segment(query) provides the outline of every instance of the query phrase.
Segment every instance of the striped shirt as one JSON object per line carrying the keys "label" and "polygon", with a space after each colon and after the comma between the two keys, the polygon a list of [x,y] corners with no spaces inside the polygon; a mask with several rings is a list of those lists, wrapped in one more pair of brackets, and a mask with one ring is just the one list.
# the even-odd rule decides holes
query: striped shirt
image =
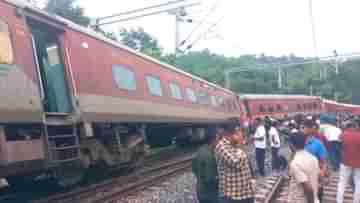
{"label": "striped shirt", "polygon": [[228,139],[224,138],[220,140],[215,149],[215,153],[217,164],[219,180],[219,194],[224,197],[229,198],[233,200],[239,200],[246,199],[254,197],[254,191],[253,186],[251,181],[252,177],[249,163],[247,154],[241,149],[233,146]]}

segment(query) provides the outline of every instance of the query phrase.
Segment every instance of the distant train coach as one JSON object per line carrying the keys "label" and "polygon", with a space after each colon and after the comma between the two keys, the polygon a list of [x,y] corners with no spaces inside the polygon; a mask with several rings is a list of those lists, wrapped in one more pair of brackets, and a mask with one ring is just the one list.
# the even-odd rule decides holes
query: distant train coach
{"label": "distant train coach", "polygon": [[258,117],[262,117],[269,116],[276,118],[282,118],[289,115],[294,114],[303,113],[308,114],[312,114],[321,113],[322,109],[321,98],[316,96],[296,95],[269,95],[247,94],[239,95],[240,101],[245,109],[246,114],[248,119],[252,120]]}
{"label": "distant train coach", "polygon": [[325,110],[330,113],[341,114],[345,114],[360,115],[360,105],[346,104],[324,99],[323,101],[323,105]]}

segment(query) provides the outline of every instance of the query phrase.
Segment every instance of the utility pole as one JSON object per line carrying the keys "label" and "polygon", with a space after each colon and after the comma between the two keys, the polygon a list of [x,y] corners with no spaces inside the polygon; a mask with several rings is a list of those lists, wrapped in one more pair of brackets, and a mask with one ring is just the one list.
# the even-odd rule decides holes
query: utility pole
{"label": "utility pole", "polygon": [[226,69],[224,73],[225,79],[225,87],[226,89],[230,89],[230,71],[226,71]]}
{"label": "utility pole", "polygon": [[279,66],[278,69],[278,88],[281,89],[282,87],[282,77],[281,70],[281,66]]}
{"label": "utility pole", "polygon": [[175,15],[175,41],[174,51],[175,57],[177,57],[179,53],[180,37],[180,29],[181,17],[185,16],[186,14],[185,10],[182,6],[182,8],[176,9],[173,13],[169,13]]}
{"label": "utility pole", "polygon": [[337,76],[339,72],[339,68],[338,65],[339,67],[338,60],[338,54],[336,50],[332,51],[334,52],[335,60],[335,72]]}

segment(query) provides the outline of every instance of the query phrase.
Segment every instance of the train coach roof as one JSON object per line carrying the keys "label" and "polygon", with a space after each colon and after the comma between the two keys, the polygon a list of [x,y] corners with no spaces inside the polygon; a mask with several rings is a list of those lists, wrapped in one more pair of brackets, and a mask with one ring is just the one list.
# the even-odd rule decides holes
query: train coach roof
{"label": "train coach roof", "polygon": [[321,98],[317,96],[299,95],[286,95],[262,94],[240,94],[239,97],[241,99],[319,99]]}
{"label": "train coach roof", "polygon": [[337,105],[345,107],[360,108],[360,105],[348,104],[344,103],[340,103],[335,101],[324,99],[323,100],[324,104],[325,103]]}
{"label": "train coach roof", "polygon": [[234,95],[235,93],[225,88],[218,85],[205,80],[197,76],[195,76],[189,73],[179,69],[171,65],[165,63],[146,55],[126,46],[114,41],[107,38],[101,34],[94,31],[90,29],[79,25],[71,21],[57,15],[54,15],[35,7],[28,3],[24,1],[18,0],[0,0],[0,1],[4,1],[21,8],[25,8],[31,11],[44,16],[50,19],[65,25],[70,28],[79,32],[86,34],[90,36],[108,43],[116,47],[120,48],[138,56],[162,66],[166,68],[189,77],[207,84],[208,85]]}

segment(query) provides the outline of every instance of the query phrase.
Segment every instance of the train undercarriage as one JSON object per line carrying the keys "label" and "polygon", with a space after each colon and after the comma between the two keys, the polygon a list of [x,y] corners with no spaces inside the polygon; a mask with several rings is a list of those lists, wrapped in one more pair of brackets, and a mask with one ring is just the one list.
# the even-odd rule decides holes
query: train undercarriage
{"label": "train undercarriage", "polygon": [[131,123],[121,124],[97,123],[65,124],[66,122],[53,121],[48,120],[45,125],[35,124],[25,124],[9,125],[0,128],[0,134],[2,154],[1,160],[0,171],[1,176],[6,178],[10,185],[26,185],[26,181],[42,178],[53,178],[62,186],[68,186],[73,185],[81,181],[89,169],[100,169],[103,174],[114,170],[133,169],[141,167],[145,158],[150,152],[150,146],[155,147],[164,146],[174,144],[182,147],[201,142],[205,135],[206,130],[205,126],[195,125],[135,124]]}

